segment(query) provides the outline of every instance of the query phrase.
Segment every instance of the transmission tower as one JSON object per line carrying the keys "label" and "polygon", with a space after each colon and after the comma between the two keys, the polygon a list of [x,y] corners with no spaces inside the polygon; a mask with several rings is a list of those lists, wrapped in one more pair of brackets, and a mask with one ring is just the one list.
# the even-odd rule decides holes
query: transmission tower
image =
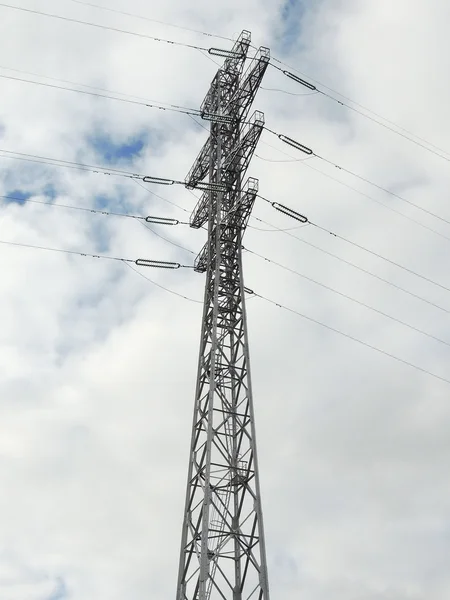
{"label": "transmission tower", "polygon": [[269,600],[267,570],[257,457],[245,303],[245,291],[242,269],[242,240],[258,190],[258,181],[250,177],[244,185],[243,179],[264,126],[264,115],[257,111],[248,119],[249,111],[270,60],[269,49],[261,47],[244,73],[251,36],[249,32],[243,31],[231,51],[214,51],[227,59],[219,69],[201,106],[202,118],[210,120],[210,134],[185,181],[186,187],[205,189],[190,219],[191,227],[198,228],[208,225],[208,240],[195,261],[196,271],[207,272],[188,478],[176,600]]}

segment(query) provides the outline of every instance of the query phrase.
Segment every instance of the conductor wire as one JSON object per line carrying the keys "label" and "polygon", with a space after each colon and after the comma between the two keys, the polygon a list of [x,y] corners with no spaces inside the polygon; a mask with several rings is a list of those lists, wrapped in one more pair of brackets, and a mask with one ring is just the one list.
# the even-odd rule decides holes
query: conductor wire
{"label": "conductor wire", "polygon": [[284,310],[301,318],[309,321],[340,335],[376,352],[423,373],[448,384],[450,384],[450,380],[435,374],[417,365],[399,357],[351,335],[344,332],[325,323],[304,314],[281,303],[254,292],[255,296],[258,297],[274,306]]}
{"label": "conductor wire", "polygon": [[186,43],[158,37],[104,25],[98,24],[51,13],[48,13],[23,7],[14,6],[0,2],[0,7],[7,8],[28,13],[47,17],[73,23],[85,25],[99,29],[111,31],[154,41],[171,45],[183,47],[198,50],[204,50],[208,51],[208,48]]}

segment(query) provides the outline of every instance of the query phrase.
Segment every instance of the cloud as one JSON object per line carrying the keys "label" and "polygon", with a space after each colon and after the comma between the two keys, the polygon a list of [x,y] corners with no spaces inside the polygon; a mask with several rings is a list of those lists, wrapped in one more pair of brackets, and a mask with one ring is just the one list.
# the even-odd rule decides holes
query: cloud
{"label": "cloud", "polygon": [[[185,301],[146,281],[118,262],[1,245],[0,316],[0,597],[6,600],[165,598],[175,592],[202,305]],[[272,599],[447,600],[450,590],[448,570],[450,495],[448,483],[450,408],[447,385],[254,297],[248,303],[252,369]],[[303,7],[299,24],[296,5],[264,0],[184,3],[172,0],[150,7],[142,0],[130,6],[116,0],[107,6],[227,36],[251,28],[255,45],[269,45],[276,57],[444,149],[450,147],[447,113],[450,90],[442,74],[448,72],[447,4],[440,0],[429,3],[324,1]],[[129,259],[146,258],[187,263],[194,257],[144,228],[137,220],[75,211],[22,201],[26,199],[186,220],[198,200],[181,186],[143,188],[124,178],[1,158],[0,194],[19,197],[20,201],[0,200],[0,239]],[[186,116],[4,80],[0,110],[0,148],[183,180],[208,134]],[[217,67],[204,53],[1,8],[0,65],[177,105],[199,107]],[[447,240],[388,210],[392,208],[450,238],[448,225],[314,158],[304,162],[268,162],[255,156],[248,174],[259,178],[261,195],[294,208],[319,224],[449,287]],[[262,89],[254,107],[265,111],[267,125],[313,148],[316,152],[447,219],[448,162],[319,95],[293,96]],[[245,283],[253,290],[448,379],[448,348],[254,256],[245,253]],[[257,230],[269,227],[252,219],[245,246],[450,342],[449,315],[285,234]],[[449,310],[448,292],[310,226],[290,233]],[[228,42],[63,1],[52,6],[23,0],[24,6],[203,46],[229,47]],[[201,301],[205,277],[190,270],[147,270],[141,272],[162,286]],[[206,234],[179,225],[154,231],[189,249],[201,250]],[[256,153],[271,160],[290,159],[278,151],[296,152],[265,131]],[[284,229],[297,225],[258,199],[253,215]],[[300,93],[309,91],[270,68],[262,86]],[[367,194],[361,196],[309,166]]]}

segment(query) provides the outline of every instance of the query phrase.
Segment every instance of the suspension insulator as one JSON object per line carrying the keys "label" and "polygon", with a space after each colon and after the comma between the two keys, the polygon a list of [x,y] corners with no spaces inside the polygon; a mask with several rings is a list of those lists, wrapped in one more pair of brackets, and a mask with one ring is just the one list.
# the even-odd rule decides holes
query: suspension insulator
{"label": "suspension insulator", "polygon": [[138,266],[155,268],[172,269],[178,269],[182,266],[179,263],[153,260],[149,259],[137,259],[134,263]]}
{"label": "suspension insulator", "polygon": [[147,183],[151,183],[163,185],[174,185],[175,181],[170,179],[161,178],[150,176],[146,176],[143,178],[143,182]]}
{"label": "suspension insulator", "polygon": [[284,70],[283,69],[283,74],[289,78],[304,86],[313,91],[317,91],[317,88],[313,85],[306,81],[300,78],[294,74],[288,71]]}
{"label": "suspension insulator", "polygon": [[240,53],[228,50],[213,47],[208,49],[208,53],[211,55],[216,56],[227,58],[236,59],[244,59],[245,57],[246,56]]}
{"label": "suspension insulator", "polygon": [[147,216],[145,220],[146,222],[151,223],[163,225],[177,225],[180,223],[178,220],[174,219],[158,217],[151,216]]}
{"label": "suspension insulator", "polygon": [[277,210],[282,213],[302,223],[308,223],[308,218],[305,216],[295,211],[290,208],[276,202],[272,202],[272,206]]}
{"label": "suspension insulator", "polygon": [[314,154],[313,150],[298,142],[289,137],[282,134],[279,134],[278,136],[280,140],[289,145],[301,151],[306,154],[310,155]]}

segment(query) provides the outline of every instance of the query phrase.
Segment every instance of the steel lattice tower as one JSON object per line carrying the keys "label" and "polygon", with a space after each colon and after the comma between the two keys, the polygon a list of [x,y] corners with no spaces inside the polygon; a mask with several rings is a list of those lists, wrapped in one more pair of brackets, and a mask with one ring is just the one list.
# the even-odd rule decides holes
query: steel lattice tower
{"label": "steel lattice tower", "polygon": [[244,73],[251,35],[244,30],[230,52],[224,51],[222,55],[228,57],[215,76],[201,108],[202,117],[211,121],[210,134],[186,179],[186,187],[194,190],[207,177],[208,184],[191,217],[191,226],[198,229],[208,223],[208,240],[196,259],[195,269],[207,273],[191,446],[177,590],[177,600],[269,600],[267,572],[256,446],[245,302],[245,291],[242,269],[242,239],[258,190],[258,181],[250,177],[243,186],[243,178],[263,129],[265,116],[257,110],[249,120],[249,111],[270,60],[269,50],[261,47]]}

